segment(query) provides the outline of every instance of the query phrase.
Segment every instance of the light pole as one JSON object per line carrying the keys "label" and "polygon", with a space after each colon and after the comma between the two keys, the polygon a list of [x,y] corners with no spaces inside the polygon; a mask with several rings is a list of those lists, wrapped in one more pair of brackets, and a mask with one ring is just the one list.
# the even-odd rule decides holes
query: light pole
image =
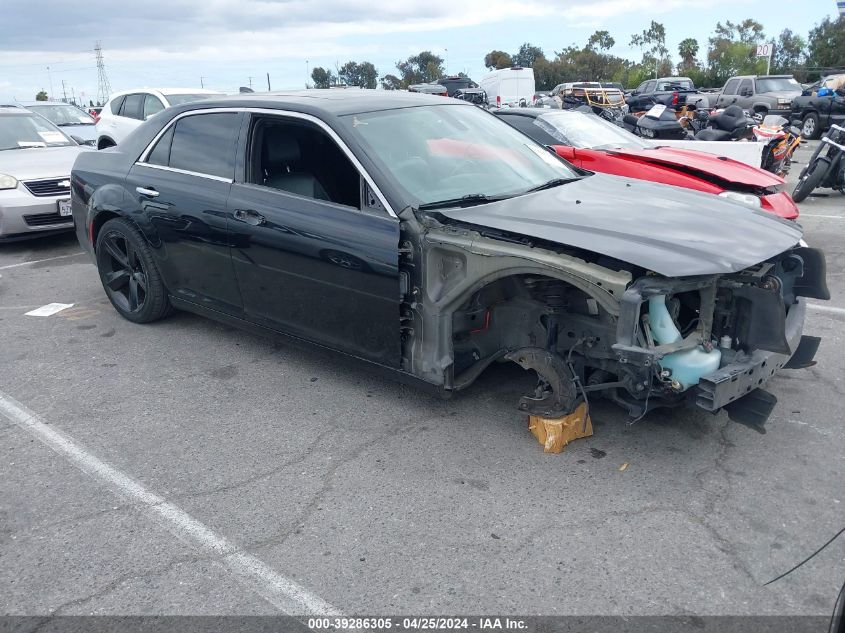
{"label": "light pole", "polygon": [[444,48],[446,59],[446,74],[448,77],[449,73],[449,63],[448,48]]}
{"label": "light pole", "polygon": [[51,74],[49,65],[48,67],[47,65],[47,69],[50,86],[50,93],[49,97],[51,101],[52,100],[53,92],[53,87]]}

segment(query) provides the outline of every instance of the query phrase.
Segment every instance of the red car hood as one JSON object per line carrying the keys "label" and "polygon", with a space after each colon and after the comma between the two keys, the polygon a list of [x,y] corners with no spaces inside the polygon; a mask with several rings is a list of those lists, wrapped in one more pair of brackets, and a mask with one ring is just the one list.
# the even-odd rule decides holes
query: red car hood
{"label": "red car hood", "polygon": [[784,184],[784,180],[778,176],[759,168],[752,167],[744,163],[728,158],[696,151],[665,147],[657,147],[653,149],[639,150],[616,149],[604,151],[630,160],[647,163],[659,164],[675,168],[681,171],[696,171],[711,175],[728,182],[755,187],[765,188],[778,186]]}

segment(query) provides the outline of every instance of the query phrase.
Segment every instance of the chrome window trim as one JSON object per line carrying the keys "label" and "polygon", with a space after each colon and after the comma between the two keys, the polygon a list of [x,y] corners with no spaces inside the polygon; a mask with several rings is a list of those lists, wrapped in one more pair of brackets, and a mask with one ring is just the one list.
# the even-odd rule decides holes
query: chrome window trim
{"label": "chrome window trim", "polygon": [[[146,162],[158,140],[179,120],[185,117],[194,115],[220,113],[254,113],[293,118],[308,121],[320,127],[339,147],[365,180],[389,215],[394,218],[399,218],[372,178],[346,144],[340,137],[329,125],[319,118],[309,114],[277,108],[223,107],[221,108],[207,108],[187,111],[176,116],[163,127],[146,147],[141,154],[135,164],[232,183],[234,179],[227,179],[212,175],[152,164]],[[358,213],[364,211],[343,205],[338,205],[344,208],[351,209]]]}
{"label": "chrome window trim", "polygon": [[172,168],[172,167],[137,161],[136,160],[135,165],[140,166],[187,175],[189,175],[222,182],[231,184],[234,182],[232,178],[227,178],[209,174],[176,168]]}

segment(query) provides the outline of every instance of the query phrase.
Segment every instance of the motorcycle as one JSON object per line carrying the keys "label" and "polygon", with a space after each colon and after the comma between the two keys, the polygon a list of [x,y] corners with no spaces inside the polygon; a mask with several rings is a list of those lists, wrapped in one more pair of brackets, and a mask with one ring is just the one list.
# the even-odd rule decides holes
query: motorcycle
{"label": "motorcycle", "polygon": [[801,142],[800,130],[790,124],[786,118],[778,115],[767,115],[760,124],[754,126],[752,130],[757,141],[766,143],[762,154],[761,167],[766,170],[785,178],[789,171],[792,155]]}
{"label": "motorcycle", "polygon": [[629,113],[622,117],[622,126],[630,132],[647,139],[682,140],[687,139],[687,132],[681,124],[673,111],[668,109],[665,105],[659,104],[654,106],[642,116],[638,117]]}
{"label": "motorcycle", "polygon": [[719,141],[749,139],[752,135],[752,130],[755,122],[743,109],[736,105],[732,105],[722,110],[709,115],[707,120],[706,127],[695,133],[694,140],[713,141]]}
{"label": "motorcycle", "polygon": [[845,127],[833,124],[822,139],[800,176],[799,181],[792,195],[795,202],[802,202],[816,187],[828,187],[845,194]]}

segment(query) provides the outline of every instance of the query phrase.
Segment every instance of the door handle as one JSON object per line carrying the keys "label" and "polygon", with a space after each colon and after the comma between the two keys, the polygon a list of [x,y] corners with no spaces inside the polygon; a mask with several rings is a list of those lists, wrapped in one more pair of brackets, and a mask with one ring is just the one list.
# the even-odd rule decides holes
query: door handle
{"label": "door handle", "polygon": [[159,192],[152,188],[136,187],[136,192],[141,195],[151,198],[159,197]]}
{"label": "door handle", "polygon": [[266,218],[256,211],[248,209],[247,210],[237,209],[233,213],[234,219],[254,226],[262,225],[266,223]]}

